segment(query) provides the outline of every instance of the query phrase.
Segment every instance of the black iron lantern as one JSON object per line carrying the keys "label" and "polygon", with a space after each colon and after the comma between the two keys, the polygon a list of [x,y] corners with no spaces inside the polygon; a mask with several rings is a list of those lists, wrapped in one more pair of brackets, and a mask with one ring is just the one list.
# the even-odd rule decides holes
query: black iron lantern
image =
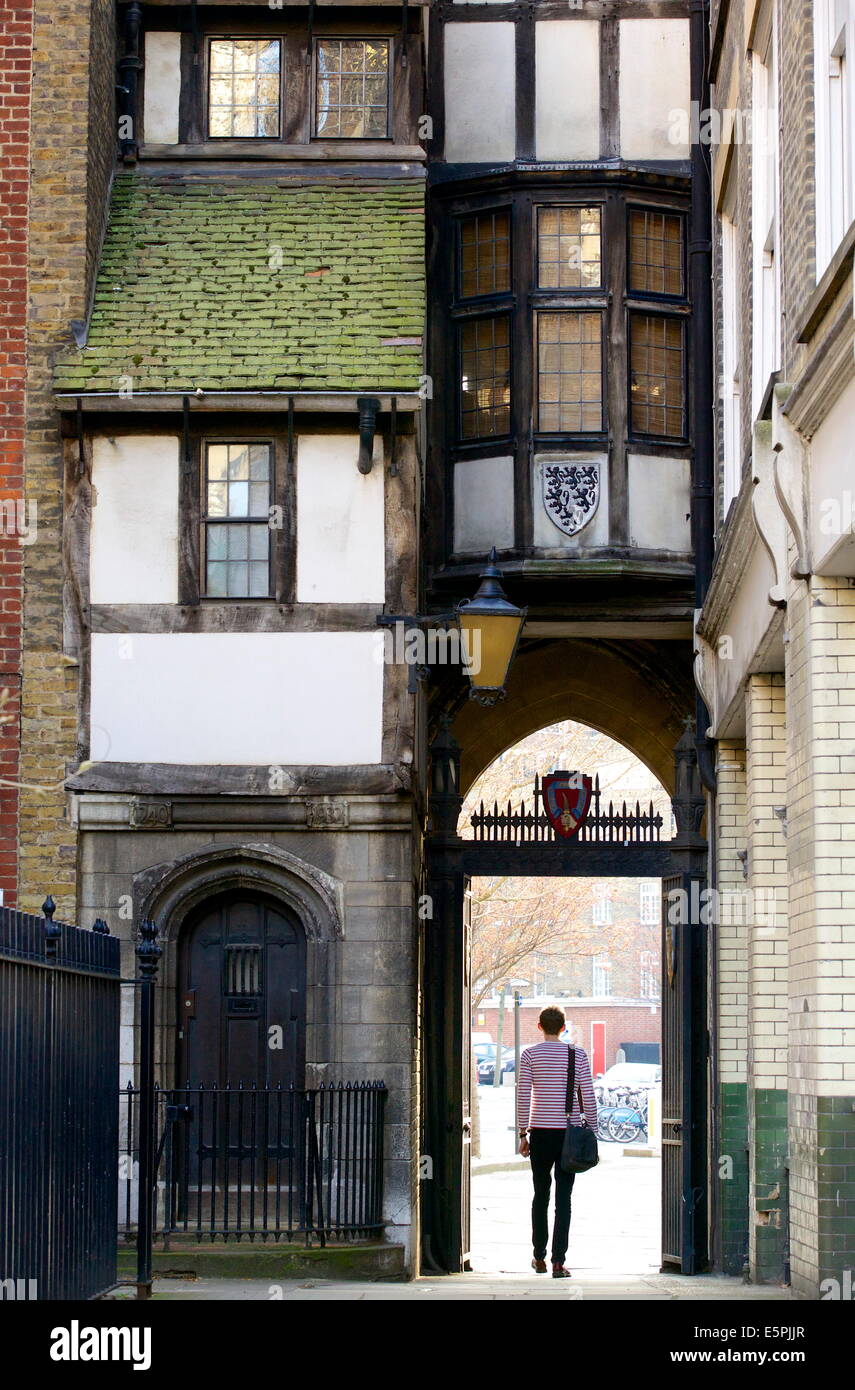
{"label": "black iron lantern", "polygon": [[516,652],[527,614],[527,608],[518,608],[510,602],[501,586],[495,546],[491,551],[487,565],[481,575],[481,584],[473,598],[459,602],[456,611],[466,658],[466,668],[471,684],[470,697],[484,705],[493,705],[505,697],[508,673]]}

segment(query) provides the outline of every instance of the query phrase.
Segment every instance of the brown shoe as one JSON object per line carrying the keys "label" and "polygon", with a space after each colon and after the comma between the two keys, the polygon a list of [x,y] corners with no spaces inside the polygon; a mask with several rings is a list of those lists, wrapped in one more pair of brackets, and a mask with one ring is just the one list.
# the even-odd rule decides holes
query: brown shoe
{"label": "brown shoe", "polygon": [[567,1278],[572,1277],[570,1271],[563,1265],[553,1264],[552,1269],[552,1278]]}
{"label": "brown shoe", "polygon": [[532,1267],[538,1274],[547,1272],[547,1266],[546,1261],[535,1258],[533,1258],[531,1263]]}

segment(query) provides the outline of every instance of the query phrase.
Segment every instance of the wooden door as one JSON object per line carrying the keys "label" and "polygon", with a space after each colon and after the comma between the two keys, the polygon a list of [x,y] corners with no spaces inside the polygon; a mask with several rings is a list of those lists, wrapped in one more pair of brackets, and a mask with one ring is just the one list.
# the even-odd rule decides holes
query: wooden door
{"label": "wooden door", "polygon": [[293,913],[265,898],[234,894],[217,900],[201,912],[183,939],[180,967],[179,1075],[182,1085],[304,1086],[306,995],[305,934]]}

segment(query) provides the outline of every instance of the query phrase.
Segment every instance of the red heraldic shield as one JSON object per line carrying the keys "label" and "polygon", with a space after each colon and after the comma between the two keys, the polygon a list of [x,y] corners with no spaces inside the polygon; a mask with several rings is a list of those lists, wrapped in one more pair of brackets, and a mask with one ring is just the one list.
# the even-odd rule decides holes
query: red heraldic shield
{"label": "red heraldic shield", "polygon": [[587,816],[590,807],[592,791],[592,777],[580,773],[559,771],[545,776],[542,783],[543,802],[548,820],[558,835],[568,839],[574,836]]}

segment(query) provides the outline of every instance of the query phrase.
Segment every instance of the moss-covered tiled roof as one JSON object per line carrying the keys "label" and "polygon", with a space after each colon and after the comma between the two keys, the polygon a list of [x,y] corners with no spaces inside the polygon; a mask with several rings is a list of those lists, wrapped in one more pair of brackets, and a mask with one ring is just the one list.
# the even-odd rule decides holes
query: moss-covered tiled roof
{"label": "moss-covered tiled roof", "polygon": [[193,183],[123,175],[116,180],[86,347],[63,352],[56,371],[57,390],[117,392],[121,377],[131,377],[134,390],[416,390],[418,383],[424,315],[424,243],[423,186],[420,181],[294,184],[249,180]]}

